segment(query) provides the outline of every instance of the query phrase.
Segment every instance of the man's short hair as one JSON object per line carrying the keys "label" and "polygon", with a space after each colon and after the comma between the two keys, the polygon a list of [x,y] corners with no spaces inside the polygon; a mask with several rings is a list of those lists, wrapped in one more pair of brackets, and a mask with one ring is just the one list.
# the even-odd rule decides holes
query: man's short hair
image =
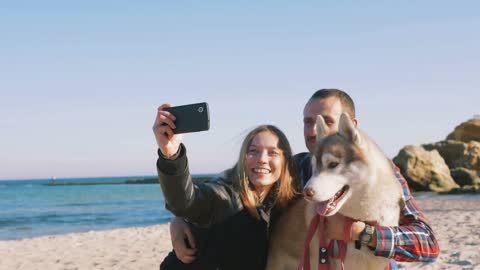
{"label": "man's short hair", "polygon": [[320,99],[324,99],[330,97],[335,97],[339,99],[342,105],[345,112],[346,112],[354,119],[356,118],[355,113],[355,106],[353,101],[351,97],[345,92],[341,90],[337,89],[320,89],[313,94],[309,100]]}

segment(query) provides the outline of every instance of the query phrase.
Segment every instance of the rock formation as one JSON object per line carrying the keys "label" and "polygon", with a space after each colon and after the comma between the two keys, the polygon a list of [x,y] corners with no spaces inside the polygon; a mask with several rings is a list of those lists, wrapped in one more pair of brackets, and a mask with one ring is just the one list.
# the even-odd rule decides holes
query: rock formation
{"label": "rock formation", "polygon": [[451,189],[460,187],[454,181],[450,174],[450,171],[447,165],[436,149],[429,151],[420,146],[405,146],[393,160],[395,164],[399,167],[402,173],[406,178],[409,183],[409,187],[417,191],[426,191],[430,190],[439,192],[453,190]]}
{"label": "rock formation", "polygon": [[443,158],[450,169],[454,169],[460,167],[472,170],[480,171],[480,142],[475,141],[471,141],[467,143],[459,141],[449,140],[445,141],[441,141],[433,144],[426,144],[422,146],[427,150],[437,150]]}
{"label": "rock formation", "polygon": [[480,189],[480,118],[475,118],[463,123],[456,127],[454,131],[447,136],[447,140],[420,146],[407,146],[400,150],[399,154],[393,159],[394,163],[400,168],[402,173],[405,177],[411,189],[415,191],[423,191],[428,190],[444,192],[450,191],[455,193],[460,192],[478,192]]}
{"label": "rock formation", "polygon": [[465,142],[474,141],[480,142],[480,118],[474,118],[457,126],[454,131],[447,136],[447,140],[453,140]]}

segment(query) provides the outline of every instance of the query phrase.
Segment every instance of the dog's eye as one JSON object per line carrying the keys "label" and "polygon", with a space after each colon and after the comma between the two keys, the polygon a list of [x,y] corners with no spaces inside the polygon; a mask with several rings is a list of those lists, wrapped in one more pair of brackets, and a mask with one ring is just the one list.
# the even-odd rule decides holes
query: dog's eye
{"label": "dog's eye", "polygon": [[336,168],[339,164],[338,162],[330,162],[327,167],[330,169],[332,169]]}

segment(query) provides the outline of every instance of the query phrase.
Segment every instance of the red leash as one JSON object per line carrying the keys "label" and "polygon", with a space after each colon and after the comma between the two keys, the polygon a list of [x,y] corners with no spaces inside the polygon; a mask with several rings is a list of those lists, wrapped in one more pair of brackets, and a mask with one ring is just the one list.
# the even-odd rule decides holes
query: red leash
{"label": "red leash", "polygon": [[[318,227],[320,229],[319,248],[319,257],[318,270],[329,270],[329,258],[341,260],[342,270],[344,270],[344,263],[346,255],[347,249],[347,245],[351,238],[351,228],[354,220],[346,217],[346,222],[344,228],[344,240],[331,240],[327,246],[327,242],[325,226],[325,217],[318,214],[313,217],[308,229],[306,237],[304,243],[304,253],[302,258],[299,264],[298,270],[310,270],[310,244]],[[334,256],[333,251],[334,246],[334,242],[336,242],[339,250],[338,256]]]}

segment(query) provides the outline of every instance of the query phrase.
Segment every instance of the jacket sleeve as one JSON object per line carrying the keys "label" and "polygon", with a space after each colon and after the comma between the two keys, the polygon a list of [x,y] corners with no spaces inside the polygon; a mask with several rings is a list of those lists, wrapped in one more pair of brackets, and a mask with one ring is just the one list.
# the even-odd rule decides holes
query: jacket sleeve
{"label": "jacket sleeve", "polygon": [[208,226],[223,221],[233,210],[232,203],[233,195],[227,183],[220,181],[194,183],[189,172],[188,161],[185,147],[183,143],[177,157],[173,160],[167,159],[158,151],[157,169],[161,188],[166,202],[166,208],[172,212],[176,216],[184,218],[190,222],[203,227]]}
{"label": "jacket sleeve", "polygon": [[439,247],[434,233],[420,209],[416,204],[414,199],[411,195],[406,180],[401,174],[399,169],[395,165],[395,174],[402,187],[405,198],[405,206],[401,213],[399,226],[394,227],[380,226],[376,226],[377,243],[375,255],[382,256],[403,262],[411,262],[415,261],[422,262],[432,262],[439,256]]}

